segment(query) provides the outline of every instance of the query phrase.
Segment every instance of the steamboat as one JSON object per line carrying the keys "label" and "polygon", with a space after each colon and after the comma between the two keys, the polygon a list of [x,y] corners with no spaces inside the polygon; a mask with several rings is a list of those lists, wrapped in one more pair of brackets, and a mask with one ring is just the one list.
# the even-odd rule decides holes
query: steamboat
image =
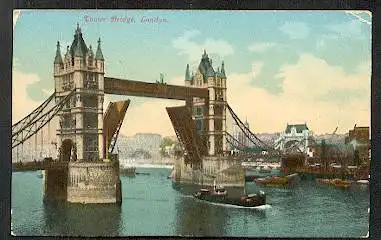
{"label": "steamboat", "polygon": [[212,190],[204,188],[199,190],[198,192],[194,194],[194,197],[200,200],[202,200],[215,203],[232,205],[244,207],[255,207],[267,204],[266,203],[266,197],[265,192],[261,191],[255,194],[246,194],[240,197],[232,197],[228,195],[228,191],[224,188],[220,186],[216,186],[215,183]]}

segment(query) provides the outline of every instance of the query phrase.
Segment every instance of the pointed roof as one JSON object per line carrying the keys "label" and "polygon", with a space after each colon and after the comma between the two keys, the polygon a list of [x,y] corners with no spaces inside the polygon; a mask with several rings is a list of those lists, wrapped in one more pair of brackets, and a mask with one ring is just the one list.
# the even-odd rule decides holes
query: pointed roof
{"label": "pointed roof", "polygon": [[194,72],[192,71],[191,78],[190,80],[192,85],[194,82]]}
{"label": "pointed roof", "polygon": [[74,39],[70,48],[70,54],[73,56],[81,57],[85,56],[88,50],[88,49],[82,35],[81,28],[80,30],[79,24],[77,24],[77,28],[75,32]]}
{"label": "pointed roof", "polygon": [[215,72],[213,68],[210,60],[207,54],[205,49],[204,52],[202,56],[202,58],[199,65],[198,69],[203,76],[204,77],[204,81],[206,81],[206,78],[215,76]]}
{"label": "pointed roof", "polygon": [[309,130],[306,124],[307,123],[302,124],[291,124],[289,125],[288,123],[285,131],[287,133],[291,133],[291,130],[294,126],[295,128],[297,133],[302,133],[304,129],[305,130]]}
{"label": "pointed roof", "polygon": [[204,52],[202,56],[202,59],[208,59],[208,54],[207,56],[206,51],[204,48]]}
{"label": "pointed roof", "polygon": [[215,76],[215,72],[213,68],[210,66],[209,68],[208,66],[206,73],[206,77],[214,77]]}
{"label": "pointed roof", "polygon": [[217,67],[216,76],[219,77],[220,77],[220,69],[221,68]]}
{"label": "pointed roof", "polygon": [[187,64],[186,69],[185,77],[185,81],[190,81],[191,79],[191,77],[189,71],[189,64]]}
{"label": "pointed roof", "polygon": [[93,46],[89,45],[89,49],[88,54],[90,56],[94,56],[93,49],[92,51],[92,47]]}
{"label": "pointed roof", "polygon": [[67,46],[67,50],[65,54],[65,58],[71,57],[70,48],[71,47]]}
{"label": "pointed roof", "polygon": [[222,61],[221,71],[220,75],[221,77],[226,78],[226,76],[224,66],[224,61]]}
{"label": "pointed roof", "polygon": [[54,62],[54,64],[62,64],[63,62],[60,50],[60,44],[58,40],[57,42],[57,47],[56,54]]}
{"label": "pointed roof", "polygon": [[98,45],[96,53],[96,57],[94,57],[98,60],[100,60],[104,61],[103,52],[102,54],[101,47],[101,41],[99,37],[98,41]]}

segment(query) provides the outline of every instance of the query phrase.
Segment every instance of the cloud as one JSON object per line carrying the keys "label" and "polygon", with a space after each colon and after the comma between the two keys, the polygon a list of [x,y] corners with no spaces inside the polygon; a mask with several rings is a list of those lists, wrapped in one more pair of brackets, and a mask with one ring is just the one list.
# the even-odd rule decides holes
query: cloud
{"label": "cloud", "polygon": [[18,58],[14,57],[13,58],[12,65],[12,69],[15,69],[20,67],[20,62]]}
{"label": "cloud", "polygon": [[332,32],[326,36],[325,37],[325,38],[338,39],[350,38],[351,39],[358,39],[363,40],[366,36],[367,35],[363,33],[362,28],[363,23],[358,20],[350,20],[352,21],[343,22],[339,24],[333,24],[325,27]]}
{"label": "cloud", "polygon": [[253,78],[257,77],[261,71],[262,67],[263,67],[263,63],[261,62],[253,62],[252,65],[252,71],[251,73]]}
{"label": "cloud", "polygon": [[254,52],[263,52],[274,46],[274,43],[264,42],[262,43],[253,43],[248,47],[249,51]]}
{"label": "cloud", "polygon": [[303,22],[287,22],[281,26],[280,29],[284,34],[288,35],[290,39],[304,39],[309,35],[310,31],[310,30],[307,24]]}
{"label": "cloud", "polygon": [[175,135],[172,124],[166,110],[166,107],[180,106],[185,104],[184,101],[174,101],[166,100],[150,99],[146,99],[148,100],[138,106],[134,106],[134,102],[132,100],[128,109],[121,129],[121,133],[125,135],[130,136],[140,132],[147,133],[151,132],[160,134],[164,136],[171,135]]}
{"label": "cloud", "polygon": [[36,101],[30,98],[29,98],[27,90],[28,86],[36,83],[40,81],[39,75],[32,73],[23,73],[15,69],[14,68],[12,75],[12,124],[20,120],[31,112],[40,105],[43,101]]}
{"label": "cloud", "polygon": [[318,39],[316,43],[316,47],[317,49],[321,49],[327,46],[326,41],[326,39]]}
{"label": "cloud", "polygon": [[206,50],[208,54],[214,54],[223,57],[230,55],[234,53],[233,47],[227,42],[223,40],[218,39],[208,38],[202,43],[197,43],[191,39],[201,34],[201,32],[197,30],[193,30],[191,31],[187,31],[182,35],[176,38],[172,42],[172,46],[177,49],[179,49],[179,55],[183,55],[187,56],[189,61],[194,62],[199,61],[200,57],[204,50]]}
{"label": "cloud", "polygon": [[[296,64],[283,66],[278,74],[282,81],[283,94],[275,95],[271,94],[262,88],[251,86],[251,78],[259,74],[247,73],[232,73],[228,75],[228,89],[227,93],[228,101],[231,106],[241,119],[247,118],[250,124],[251,128],[254,132],[277,132],[282,131],[287,123],[302,123],[306,122],[312,131],[319,133],[331,132],[338,125],[341,132],[347,132],[355,123],[366,126],[370,126],[370,72],[362,70],[352,74],[346,74],[340,67],[330,66],[323,60],[309,54],[302,54]],[[338,102],[333,99],[319,100],[329,92],[333,92],[338,91],[350,93],[356,90],[362,90],[368,94],[355,98],[348,97],[347,101],[342,102]],[[253,65],[260,66],[259,62]]]}
{"label": "cloud", "polygon": [[283,79],[283,92],[290,93],[296,97],[310,99],[314,101],[315,99],[311,99],[312,96],[315,97],[321,96],[327,93],[327,91],[338,90],[350,90],[369,89],[370,79],[365,79],[366,83],[364,85],[364,79],[357,74],[351,75],[347,75],[341,67],[335,66],[331,66],[325,61],[310,54],[301,54],[299,60],[296,65],[285,65],[281,68],[281,72],[277,76]]}
{"label": "cloud", "polygon": [[42,92],[47,96],[49,96],[53,94],[54,93],[54,89],[42,89]]}

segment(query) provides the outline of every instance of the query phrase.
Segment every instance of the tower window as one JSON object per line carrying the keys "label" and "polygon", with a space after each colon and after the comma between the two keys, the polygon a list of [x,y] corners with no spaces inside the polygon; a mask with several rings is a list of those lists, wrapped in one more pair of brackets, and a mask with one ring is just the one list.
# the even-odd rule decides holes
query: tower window
{"label": "tower window", "polygon": [[93,65],[93,61],[92,57],[89,57],[88,60],[88,64],[91,68]]}
{"label": "tower window", "polygon": [[83,107],[96,108],[98,107],[98,99],[96,95],[87,95],[83,97]]}
{"label": "tower window", "polygon": [[96,129],[98,126],[98,114],[96,113],[84,113],[83,118],[83,124],[85,129]]}
{"label": "tower window", "polygon": [[97,89],[98,87],[98,82],[96,80],[96,75],[94,73],[90,72],[88,73],[84,73],[84,88],[91,89]]}

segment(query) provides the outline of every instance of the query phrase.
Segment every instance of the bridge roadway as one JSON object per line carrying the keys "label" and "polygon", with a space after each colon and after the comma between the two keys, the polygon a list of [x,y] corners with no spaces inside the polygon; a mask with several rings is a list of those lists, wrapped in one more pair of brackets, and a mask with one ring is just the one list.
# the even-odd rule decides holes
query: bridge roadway
{"label": "bridge roadway", "polygon": [[17,172],[32,171],[45,170],[46,168],[50,168],[54,166],[62,166],[62,164],[66,164],[68,163],[61,162],[57,162],[50,160],[45,160],[47,159],[41,161],[21,162],[12,163],[12,172]]}
{"label": "bridge roadway", "polygon": [[181,86],[174,85],[170,85],[165,83],[152,83],[132,80],[124,79],[120,79],[108,77],[104,77],[104,93],[106,94],[125,95],[132,96],[151,97],[168,99],[181,100],[188,100],[193,97],[197,97],[201,98],[208,99],[209,95],[208,89],[197,88]]}

